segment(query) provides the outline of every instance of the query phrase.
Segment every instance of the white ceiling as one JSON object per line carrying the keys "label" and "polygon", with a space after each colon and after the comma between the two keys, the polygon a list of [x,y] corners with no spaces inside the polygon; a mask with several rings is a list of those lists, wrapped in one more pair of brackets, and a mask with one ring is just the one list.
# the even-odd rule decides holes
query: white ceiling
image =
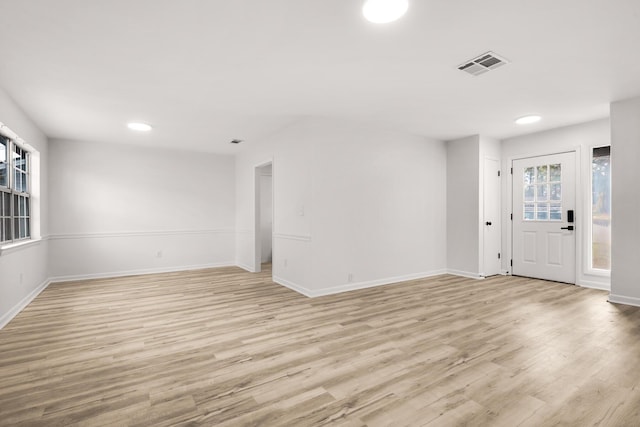
{"label": "white ceiling", "polygon": [[[608,116],[608,102],[640,95],[640,0],[483,0],[411,0],[408,14],[394,24],[370,25],[361,15],[362,0],[0,0],[0,84],[49,137],[96,142],[132,143],[153,146],[179,146],[196,150],[231,153],[239,147],[228,143],[233,138],[255,141],[307,115],[341,118],[446,140],[478,133],[498,139]],[[456,69],[462,62],[490,50],[512,63],[475,78]],[[124,126],[130,120],[147,121],[156,128],[149,135],[134,134]],[[543,122],[525,127],[514,125],[513,119],[531,112],[543,115]]]}

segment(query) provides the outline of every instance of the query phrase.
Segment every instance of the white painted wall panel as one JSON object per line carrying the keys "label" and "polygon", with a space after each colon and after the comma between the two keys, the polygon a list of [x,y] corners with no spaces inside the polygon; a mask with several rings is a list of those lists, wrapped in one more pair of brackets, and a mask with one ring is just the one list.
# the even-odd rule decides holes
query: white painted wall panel
{"label": "white painted wall panel", "polygon": [[406,276],[424,276],[446,269],[446,151],[445,142],[348,123],[316,121],[310,132],[314,141],[313,178],[313,263],[314,279],[312,290],[320,293],[326,290],[348,289],[362,284],[392,282]]}
{"label": "white painted wall panel", "polygon": [[89,277],[139,272],[176,270],[204,266],[234,264],[235,228],[235,163],[233,157],[202,153],[187,153],[176,150],[157,149],[109,144],[94,144],[55,140],[51,144],[51,167],[50,182],[51,210],[51,252],[50,275],[56,278]]}
{"label": "white painted wall panel", "polygon": [[640,306],[640,284],[638,270],[640,262],[640,169],[638,165],[640,160],[640,97],[628,100],[617,102],[611,104],[611,115],[612,157],[611,161],[612,181],[612,256],[611,301],[625,303]]}
{"label": "white painted wall panel", "polygon": [[482,206],[480,202],[480,137],[476,135],[456,140],[447,142],[447,159],[446,188],[447,200],[446,204],[447,214],[447,268],[455,273],[478,277],[480,272],[480,210]]}
{"label": "white painted wall panel", "polygon": [[92,235],[66,235],[54,236],[50,241],[51,278],[55,281],[73,280],[78,278],[105,277],[223,266],[235,264],[234,256],[235,234],[233,230],[203,230],[195,232],[177,232],[165,233],[159,232]]}

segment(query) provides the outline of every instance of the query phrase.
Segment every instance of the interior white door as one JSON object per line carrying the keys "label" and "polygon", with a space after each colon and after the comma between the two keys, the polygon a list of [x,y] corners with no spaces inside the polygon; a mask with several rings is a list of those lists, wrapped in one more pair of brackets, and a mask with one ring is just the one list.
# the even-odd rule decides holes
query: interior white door
{"label": "interior white door", "polygon": [[513,239],[512,274],[575,284],[576,248],[576,233],[575,212],[575,152],[565,153],[513,160],[513,211],[512,232]]}
{"label": "interior white door", "polygon": [[500,188],[499,161],[494,159],[485,158],[483,168],[483,220],[482,224],[483,230],[483,274],[485,277],[500,274],[501,268],[500,252],[501,243],[500,210]]}

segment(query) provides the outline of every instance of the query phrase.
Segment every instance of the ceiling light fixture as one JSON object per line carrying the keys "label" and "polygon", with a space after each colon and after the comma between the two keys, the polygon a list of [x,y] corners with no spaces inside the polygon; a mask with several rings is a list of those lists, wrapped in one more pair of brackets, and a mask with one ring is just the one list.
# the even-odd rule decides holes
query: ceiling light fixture
{"label": "ceiling light fixture", "polygon": [[137,122],[132,122],[127,124],[128,128],[135,131],[146,132],[150,131],[152,128],[149,124]]}
{"label": "ceiling light fixture", "polygon": [[516,120],[515,121],[516,124],[521,125],[530,124],[535,123],[541,120],[541,116],[535,115],[531,115],[527,116],[521,117]]}
{"label": "ceiling light fixture", "polygon": [[367,20],[373,23],[388,23],[397,20],[405,14],[409,5],[407,0],[367,0],[362,9],[363,14]]}

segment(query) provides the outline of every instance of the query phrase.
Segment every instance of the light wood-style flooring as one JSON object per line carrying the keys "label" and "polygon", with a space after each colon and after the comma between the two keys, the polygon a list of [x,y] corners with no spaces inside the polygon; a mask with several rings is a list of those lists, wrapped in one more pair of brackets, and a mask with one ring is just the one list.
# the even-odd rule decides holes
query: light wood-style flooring
{"label": "light wood-style flooring", "polygon": [[309,299],[271,282],[269,271],[254,275],[234,267],[186,272],[52,284],[0,332],[0,426],[326,426],[640,426],[640,309],[607,303],[605,292],[531,279],[502,276],[479,281],[446,275],[313,299]]}

